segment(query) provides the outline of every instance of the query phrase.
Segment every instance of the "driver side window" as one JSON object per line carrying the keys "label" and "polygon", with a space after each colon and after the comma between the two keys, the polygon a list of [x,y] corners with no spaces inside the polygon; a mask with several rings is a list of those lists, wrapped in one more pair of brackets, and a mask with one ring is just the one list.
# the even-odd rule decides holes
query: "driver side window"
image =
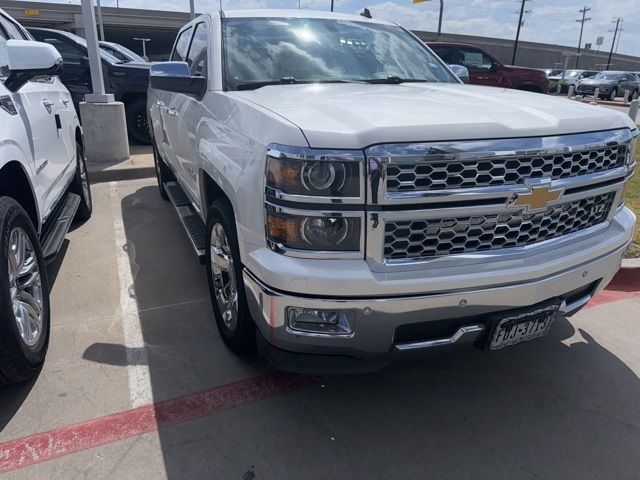
{"label": "driver side window", "polygon": [[460,55],[459,56],[462,65],[468,68],[472,68],[486,70],[492,70],[494,63],[493,59],[483,52],[482,51],[468,48],[460,48],[459,51]]}
{"label": "driver side window", "polygon": [[188,51],[191,38],[192,27],[190,27],[180,33],[178,37],[172,54],[170,60],[173,61],[186,61],[187,51]]}
{"label": "driver side window", "polygon": [[0,29],[0,77],[7,77],[10,73],[8,66],[7,43],[7,39],[3,31]]}

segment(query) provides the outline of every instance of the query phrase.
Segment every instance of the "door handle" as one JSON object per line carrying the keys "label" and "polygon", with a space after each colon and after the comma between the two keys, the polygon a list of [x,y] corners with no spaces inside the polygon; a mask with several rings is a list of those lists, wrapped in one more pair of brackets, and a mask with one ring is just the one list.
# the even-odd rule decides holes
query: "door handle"
{"label": "door handle", "polygon": [[49,108],[53,106],[54,104],[54,102],[50,100],[46,99],[45,98],[42,102],[45,107]]}
{"label": "door handle", "polygon": [[172,116],[177,116],[178,114],[177,110],[169,108],[168,110],[167,108],[167,113]]}
{"label": "door handle", "polygon": [[70,100],[64,99],[61,100],[61,101],[65,106],[66,107],[68,105],[69,101]]}
{"label": "door handle", "polygon": [[165,107],[165,103],[164,102],[160,100],[156,100],[155,102],[156,106],[161,107]]}

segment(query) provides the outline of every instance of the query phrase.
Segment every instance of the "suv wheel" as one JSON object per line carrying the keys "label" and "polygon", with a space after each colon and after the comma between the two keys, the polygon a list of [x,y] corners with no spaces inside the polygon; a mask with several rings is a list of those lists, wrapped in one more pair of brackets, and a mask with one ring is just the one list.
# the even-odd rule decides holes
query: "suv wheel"
{"label": "suv wheel", "polygon": [[76,147],[77,166],[76,173],[70,188],[71,192],[80,195],[81,201],[76,212],[75,219],[81,221],[86,221],[91,217],[92,211],[92,202],[91,189],[87,173],[86,162],[81,144],[77,142]]}
{"label": "suv wheel", "polygon": [[49,293],[44,260],[41,249],[33,224],[24,209],[14,200],[8,197],[0,197],[0,383],[19,383],[34,377],[39,371],[44,361],[49,341]]}
{"label": "suv wheel", "polygon": [[255,327],[248,308],[244,287],[234,216],[232,211],[227,202],[218,200],[212,204],[208,213],[207,230],[207,236],[209,243],[206,254],[206,262],[209,287],[216,322],[220,333],[226,345],[234,352],[242,352],[252,349],[255,344]]}
{"label": "suv wheel", "polygon": [[139,144],[147,145],[151,144],[151,139],[146,108],[146,98],[139,98],[125,105],[127,126],[129,135],[133,141]]}
{"label": "suv wheel", "polygon": [[172,173],[160,156],[154,141],[153,145],[153,149],[154,165],[158,184],[159,190],[161,197],[165,200],[169,200],[168,195],[164,186],[168,181],[172,181],[174,178]]}

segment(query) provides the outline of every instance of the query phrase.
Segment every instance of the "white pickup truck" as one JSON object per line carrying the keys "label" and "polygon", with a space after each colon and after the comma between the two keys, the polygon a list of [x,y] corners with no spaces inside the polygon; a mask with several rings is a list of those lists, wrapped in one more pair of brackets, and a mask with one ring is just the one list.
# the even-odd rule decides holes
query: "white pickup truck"
{"label": "white pickup truck", "polygon": [[73,219],[88,220],[92,210],[91,195],[83,152],[83,137],[70,94],[57,76],[62,66],[62,57],[53,46],[33,41],[29,33],[0,9],[0,384],[21,382],[35,376],[43,364],[48,347],[50,327],[49,288],[45,264],[55,258]]}
{"label": "white pickup truck", "polygon": [[195,19],[180,30],[169,61],[152,66],[148,101],[160,193],[173,202],[197,253],[206,264],[215,318],[224,342],[235,352],[252,346],[257,339],[259,351],[280,369],[342,372],[376,368],[394,359],[446,345],[470,342],[483,349],[497,349],[546,334],[556,316],[574,314],[612,279],[630,242],[636,216],[624,205],[624,186],[634,171],[635,124],[619,112],[533,93],[462,84],[450,69],[410,32],[390,22],[359,16],[315,12],[266,10],[214,12]]}

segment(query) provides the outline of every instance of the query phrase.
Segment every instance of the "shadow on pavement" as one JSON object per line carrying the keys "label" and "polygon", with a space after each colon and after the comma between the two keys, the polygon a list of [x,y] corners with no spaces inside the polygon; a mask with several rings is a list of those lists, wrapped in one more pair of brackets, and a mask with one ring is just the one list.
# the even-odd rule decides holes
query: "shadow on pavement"
{"label": "shadow on pavement", "polygon": [[[498,352],[482,353],[471,349],[402,362],[374,374],[344,377],[325,377],[307,389],[161,430],[159,436],[167,478],[284,479],[323,478],[403,479],[626,478],[638,478],[640,467],[640,383],[637,375],[626,364],[583,331],[576,332],[568,319],[558,319],[548,337]],[[122,210],[140,319],[155,402],[255,375],[270,369],[260,358],[238,359],[221,342],[212,317],[205,276],[170,205],[162,201],[155,187],[143,187],[123,199]],[[85,352],[85,358],[117,365],[126,364],[127,355],[124,346],[96,344]]]}

